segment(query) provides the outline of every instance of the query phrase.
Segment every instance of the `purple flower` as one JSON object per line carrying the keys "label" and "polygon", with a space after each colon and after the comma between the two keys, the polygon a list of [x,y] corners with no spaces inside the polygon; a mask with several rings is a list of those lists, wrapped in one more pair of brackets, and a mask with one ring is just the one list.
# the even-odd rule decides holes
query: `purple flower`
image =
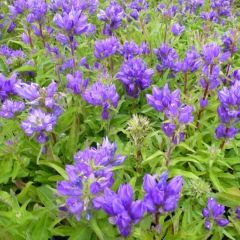
{"label": "purple flower", "polygon": [[[76,216],[76,217],[79,222],[83,210],[86,214],[86,218],[88,218],[88,213],[92,208],[92,202],[95,208],[99,209],[102,203],[100,195],[104,191],[113,185],[114,181],[113,177],[112,166],[121,164],[125,159],[125,157],[121,155],[116,155],[117,148],[115,144],[109,142],[107,138],[104,140],[102,145],[98,144],[96,148],[89,148],[79,152],[75,154],[74,159],[74,165],[66,165],[66,171],[68,176],[68,180],[58,182],[57,187],[58,193],[66,197],[66,206],[70,213]],[[109,211],[111,210],[109,205]],[[125,198],[126,202],[128,200]]]}
{"label": "purple flower", "polygon": [[140,91],[145,89],[151,85],[151,78],[154,72],[152,69],[147,69],[147,67],[143,61],[142,59],[138,58],[134,59],[130,59],[124,62],[121,67],[120,71],[118,72],[116,76],[118,80],[120,80],[125,88],[128,95],[134,97],[138,97]]}
{"label": "purple flower", "polygon": [[173,71],[176,71],[177,69],[178,55],[175,50],[167,45],[168,44],[162,43],[159,48],[160,49],[154,49],[154,54],[156,55],[159,62],[159,63],[156,67],[159,72],[160,72],[166,69],[169,69]]}
{"label": "purple flower", "polygon": [[46,133],[51,132],[56,124],[56,118],[53,114],[47,113],[40,109],[32,109],[29,113],[29,114],[26,120],[22,121],[21,126],[27,136],[31,136],[36,135],[36,136],[40,143],[44,143],[46,140]]}
{"label": "purple flower", "polygon": [[33,101],[39,98],[40,97],[39,86],[37,84],[33,83],[28,84],[23,82],[20,82],[20,81],[16,84],[15,85],[15,90],[17,95],[22,98],[31,101]]}
{"label": "purple flower", "polygon": [[139,15],[139,12],[144,11],[146,11],[149,6],[148,2],[145,0],[134,0],[128,4],[128,7],[132,10],[130,14],[135,20],[137,20]]}
{"label": "purple flower", "polygon": [[230,31],[229,33],[225,33],[222,38],[223,47],[223,51],[226,52],[230,52],[231,54],[232,55],[238,51],[238,49],[237,45],[239,44],[240,40],[239,36],[238,38],[238,33],[235,31]]}
{"label": "purple flower", "polygon": [[24,52],[20,50],[14,50],[10,48],[6,45],[2,45],[0,48],[0,55],[4,56],[6,60],[6,62],[8,65],[13,63],[14,61],[19,60],[17,61],[21,60],[24,60],[25,56]]}
{"label": "purple flower", "polygon": [[67,77],[67,88],[71,90],[74,94],[77,94],[82,95],[82,94],[85,90],[88,84],[88,79],[84,80],[81,72],[77,71],[72,75],[73,74],[67,74],[66,79]]}
{"label": "purple flower", "polygon": [[184,31],[185,29],[185,27],[180,25],[179,23],[176,23],[172,25],[171,30],[174,35],[177,36],[181,35]]}
{"label": "purple flower", "polygon": [[144,204],[142,200],[133,201],[133,188],[128,184],[124,184],[126,185],[121,185],[116,193],[109,189],[105,189],[104,195],[96,198],[94,202],[94,206],[98,209],[102,208],[109,216],[109,222],[117,226],[119,231],[122,236],[126,237],[130,234],[132,230],[132,226],[140,221],[144,214],[146,209]]}
{"label": "purple flower", "polygon": [[240,207],[237,207],[235,211],[236,215],[236,218],[239,219],[240,219]]}
{"label": "purple flower", "polygon": [[17,112],[21,112],[23,111],[25,106],[24,103],[19,101],[5,100],[2,105],[0,109],[0,116],[4,118],[13,118]]}
{"label": "purple flower", "polygon": [[167,183],[168,176],[168,172],[164,172],[163,174],[158,177],[157,175],[152,176],[148,174],[147,173],[144,177],[143,187],[145,192],[144,201],[144,203],[149,213],[158,213],[171,212],[175,210],[180,197],[180,195],[182,188],[183,182],[183,178],[180,176],[175,177]]}
{"label": "purple flower", "polygon": [[196,12],[197,9],[203,6],[204,2],[204,0],[179,0],[179,2],[182,6],[183,8],[183,12],[190,12],[191,14]]}
{"label": "purple flower", "polygon": [[85,101],[94,106],[101,106],[102,108],[102,117],[104,120],[109,119],[109,109],[111,105],[115,108],[117,107],[119,99],[119,96],[116,90],[116,89],[115,85],[111,84],[112,85],[105,85],[99,81],[95,83],[84,92],[83,97]]}
{"label": "purple flower", "polygon": [[209,198],[208,200],[207,207],[202,210],[202,214],[205,219],[205,227],[207,230],[211,230],[212,227],[214,222],[221,227],[222,227],[226,226],[229,222],[227,219],[222,216],[223,215],[225,211],[225,207],[222,205],[218,204],[214,198]]}
{"label": "purple flower", "polygon": [[104,25],[103,33],[106,35],[112,35],[113,31],[119,28],[122,22],[122,21],[124,14],[123,8],[115,1],[111,1],[109,5],[107,6],[105,10],[100,10],[99,14],[97,14],[98,19],[105,22],[105,27]]}
{"label": "purple flower", "polygon": [[97,59],[103,59],[113,55],[116,54],[119,49],[120,45],[120,44],[117,38],[115,37],[111,37],[103,40],[99,40],[95,42],[95,46],[94,55]]}
{"label": "purple flower", "polygon": [[218,97],[220,104],[217,111],[221,122],[217,128],[216,131],[216,137],[219,138],[234,138],[238,131],[235,126],[235,124],[239,121],[240,113],[240,93],[239,95],[240,87],[240,82],[236,81],[234,85],[233,85],[228,88],[224,87],[223,89],[218,92]]}
{"label": "purple flower", "polygon": [[[184,134],[182,131],[185,126],[193,121],[193,107],[186,105],[182,105],[180,99],[180,91],[178,90],[171,92],[167,84],[166,83],[162,90],[154,86],[152,91],[152,95],[148,94],[146,96],[149,105],[153,107],[157,112],[163,112],[168,120],[162,124],[162,129],[165,134],[170,138],[172,142],[176,143],[181,142],[184,138]],[[176,122],[179,123],[177,128]]]}
{"label": "purple flower", "polygon": [[0,72],[0,99],[3,100],[7,99],[10,96],[8,95],[12,95],[16,94],[15,87],[16,82],[17,84],[17,74],[12,74],[10,78],[8,79],[2,74]]}

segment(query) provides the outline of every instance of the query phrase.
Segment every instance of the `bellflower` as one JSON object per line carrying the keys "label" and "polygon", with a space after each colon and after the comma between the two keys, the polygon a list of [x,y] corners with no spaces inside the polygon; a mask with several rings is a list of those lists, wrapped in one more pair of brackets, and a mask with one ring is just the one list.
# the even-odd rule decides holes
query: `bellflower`
{"label": "bellflower", "polygon": [[216,11],[219,16],[225,16],[230,17],[231,15],[231,6],[232,0],[211,0],[211,5],[210,5],[213,10]]}
{"label": "bellflower", "polygon": [[222,227],[226,226],[229,222],[223,215],[225,211],[225,207],[222,205],[218,204],[214,198],[209,198],[208,200],[207,207],[202,210],[202,214],[205,219],[205,227],[207,230],[211,230],[212,227],[215,222],[218,226]]}
{"label": "bellflower", "polygon": [[162,129],[166,136],[170,138],[173,143],[176,144],[184,140],[184,134],[183,129],[184,131],[185,126],[193,121],[193,108],[188,105],[181,104],[180,95],[180,90],[176,90],[171,93],[167,84],[161,89],[153,86],[152,95],[148,94],[146,96],[149,105],[153,107],[157,112],[163,112],[167,119],[162,125]]}
{"label": "bellflower", "polygon": [[0,109],[0,116],[4,118],[12,118],[14,117],[16,113],[21,112],[23,111],[25,106],[23,102],[19,101],[5,100],[2,105]]}
{"label": "bellflower", "polygon": [[100,10],[100,11],[97,15],[98,19],[105,22],[105,27],[104,25],[103,33],[106,35],[112,35],[113,31],[119,28],[122,22],[122,20],[124,16],[124,11],[122,7],[115,1],[111,1],[109,5],[107,6],[105,10]]}
{"label": "bellflower", "polygon": [[36,138],[39,143],[43,143],[47,141],[47,133],[52,131],[54,127],[56,124],[56,118],[53,114],[47,113],[40,109],[31,109],[27,118],[27,119],[22,121],[21,126],[27,136],[36,136]]}
{"label": "bellflower", "polygon": [[137,20],[139,16],[139,12],[144,11],[146,11],[148,9],[149,5],[147,1],[145,0],[132,0],[128,5],[128,7],[132,10],[130,14],[135,20]]}
{"label": "bellflower", "polygon": [[74,159],[74,165],[66,165],[66,171],[68,176],[68,180],[57,182],[57,190],[59,194],[66,197],[66,206],[68,210],[71,214],[75,215],[77,220],[79,221],[81,216],[84,211],[88,217],[92,208],[92,201],[107,188],[112,186],[114,182],[113,174],[112,170],[112,166],[120,165],[125,159],[125,157],[121,155],[116,155],[116,151],[117,149],[116,144],[112,143],[111,144],[107,138],[105,138],[102,145],[98,144],[96,148],[89,148],[79,152],[75,154]]}
{"label": "bellflower", "polygon": [[177,36],[181,35],[184,31],[185,29],[185,27],[180,25],[179,23],[176,23],[172,25],[171,30],[174,35]]}
{"label": "bellflower", "polygon": [[143,201],[139,200],[133,201],[133,188],[128,184],[124,184],[126,185],[121,185],[116,193],[109,189],[110,188],[105,189],[103,196],[97,197],[94,201],[94,208],[98,209],[102,208],[109,216],[109,223],[116,225],[121,235],[125,237],[129,236],[132,230],[133,225],[138,223],[144,215],[146,208]]}
{"label": "bellflower", "polygon": [[4,56],[6,60],[6,62],[8,65],[13,63],[14,61],[19,60],[23,60],[25,57],[25,55],[23,51],[19,50],[14,50],[10,48],[6,45],[2,45],[0,48],[0,55]]}
{"label": "bellflower", "polygon": [[176,71],[177,69],[178,55],[175,50],[167,45],[168,44],[162,43],[159,48],[160,49],[154,49],[154,54],[156,55],[159,62],[159,63],[156,67],[159,72],[160,72],[166,69],[169,69],[173,71]]}
{"label": "bellflower", "polygon": [[240,220],[240,207],[237,207],[235,211],[236,215],[236,218]]}
{"label": "bellflower", "polygon": [[82,94],[86,88],[88,84],[89,80],[87,79],[83,79],[82,73],[78,71],[76,71],[73,75],[71,74],[67,74],[66,79],[67,77],[67,88],[71,90],[74,94],[77,94],[82,95]]}
{"label": "bellflower", "polygon": [[109,119],[109,109],[112,105],[115,109],[117,107],[119,99],[119,96],[116,90],[116,89],[115,85],[111,84],[109,85],[105,85],[99,81],[98,81],[88,88],[86,90],[83,95],[83,97],[85,101],[94,106],[101,106],[102,108],[102,117],[104,120]]}
{"label": "bellflower", "polygon": [[238,45],[240,41],[239,35],[238,37],[238,32],[236,31],[230,31],[229,33],[225,33],[222,38],[223,47],[223,51],[226,52],[230,52],[232,56],[234,54],[238,51],[238,49],[237,45]]}
{"label": "bellflower", "polygon": [[147,173],[144,177],[143,187],[145,192],[144,201],[144,203],[149,213],[158,213],[162,214],[166,212],[170,212],[174,211],[177,207],[181,192],[183,183],[183,179],[181,176],[177,176],[172,179],[173,180],[167,181],[168,177],[168,173],[164,172],[163,174],[159,176],[155,175],[153,176]]}
{"label": "bellflower", "polygon": [[143,60],[139,58],[134,58],[136,59],[130,59],[124,62],[121,67],[119,72],[116,74],[117,79],[121,81],[128,95],[132,97],[138,97],[139,94],[141,90],[143,90],[147,88],[151,85],[151,78],[154,72],[152,69],[148,69]]}
{"label": "bellflower", "polygon": [[239,121],[240,117],[240,93],[239,95],[240,87],[240,82],[236,81],[233,85],[228,88],[224,87],[223,89],[218,92],[218,97],[220,104],[218,108],[218,115],[221,122],[217,128],[216,131],[216,137],[218,138],[222,138],[226,139],[230,138],[234,138],[235,136],[238,132],[238,130],[235,125]]}
{"label": "bellflower", "polygon": [[190,12],[191,14],[196,12],[197,9],[203,6],[204,2],[204,0],[179,0],[180,5],[182,6],[183,12]]}
{"label": "bellflower", "polygon": [[16,94],[15,87],[16,82],[17,84],[17,74],[12,74],[8,80],[4,75],[0,73],[0,99],[3,100],[7,99],[10,95]]}
{"label": "bellflower", "polygon": [[117,38],[115,37],[111,37],[104,40],[98,40],[95,42],[95,46],[94,55],[97,59],[103,59],[113,55],[116,54],[119,49],[120,45],[120,44]]}

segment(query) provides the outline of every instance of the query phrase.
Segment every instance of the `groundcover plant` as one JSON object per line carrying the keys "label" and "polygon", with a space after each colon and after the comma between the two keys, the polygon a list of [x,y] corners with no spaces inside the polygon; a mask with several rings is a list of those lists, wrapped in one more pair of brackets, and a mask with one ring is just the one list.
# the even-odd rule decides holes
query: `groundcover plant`
{"label": "groundcover plant", "polygon": [[240,2],[236,0],[52,0],[0,0],[0,7],[0,240],[114,240],[118,239],[139,240],[203,240],[240,239],[240,46]]}

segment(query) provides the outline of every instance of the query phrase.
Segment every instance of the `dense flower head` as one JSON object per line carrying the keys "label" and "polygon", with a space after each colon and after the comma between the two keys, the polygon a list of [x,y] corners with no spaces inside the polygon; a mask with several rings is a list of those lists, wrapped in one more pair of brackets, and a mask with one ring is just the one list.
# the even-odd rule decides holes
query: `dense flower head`
{"label": "dense flower head", "polygon": [[6,63],[9,64],[13,63],[14,61],[20,59],[18,60],[23,60],[25,57],[25,55],[23,51],[19,50],[15,50],[10,48],[6,45],[2,45],[0,48],[0,57],[1,55],[4,56],[6,59]]}
{"label": "dense flower head", "polygon": [[148,45],[145,43],[140,44],[142,45],[138,45],[133,41],[125,41],[123,45],[121,47],[119,51],[122,56],[126,59],[134,58],[136,56],[143,54],[148,54],[149,52]]}
{"label": "dense flower head", "polygon": [[183,60],[183,61],[177,63],[178,65],[177,69],[183,72],[192,72],[192,73],[198,70],[201,64],[200,53],[199,55],[194,47],[193,47],[186,52],[185,57]]}
{"label": "dense flower head", "polygon": [[206,21],[210,21],[213,22],[218,23],[219,20],[218,15],[215,11],[211,11],[209,12],[202,12],[200,15],[201,18]]}
{"label": "dense flower head", "polygon": [[117,53],[118,49],[119,51],[120,44],[117,38],[115,37],[109,37],[109,38],[102,40],[98,40],[95,42],[95,46],[94,55],[97,59],[103,59],[111,56]]}
{"label": "dense flower head", "polygon": [[204,2],[204,0],[179,0],[179,2],[182,8],[183,12],[186,12],[195,13],[197,9],[203,6]]}
{"label": "dense flower head", "polygon": [[169,69],[174,71],[177,70],[177,64],[176,64],[178,60],[178,55],[174,49],[175,48],[172,48],[165,43],[162,43],[158,49],[154,49],[154,54],[156,55],[159,62],[159,63],[156,67],[159,72],[160,72],[166,69]]}
{"label": "dense flower head", "polygon": [[32,23],[36,21],[40,22],[42,24],[44,20],[44,18],[48,10],[48,5],[45,0],[29,0],[28,2],[28,6],[29,14],[27,16],[27,21],[30,23]]}
{"label": "dense flower head", "polygon": [[106,188],[102,196],[96,198],[94,202],[94,207],[97,209],[103,209],[109,216],[109,222],[117,226],[119,231],[122,236],[126,237],[130,234],[132,230],[132,226],[140,221],[144,214],[146,209],[144,202],[142,200],[138,200],[134,201],[133,196],[134,195],[132,187],[128,184],[124,184],[119,186],[117,193],[113,192],[111,189]]}
{"label": "dense flower head", "polygon": [[146,0],[132,0],[128,5],[129,9],[131,9],[130,15],[136,20],[137,20],[139,16],[139,12],[148,10],[149,4]]}
{"label": "dense flower head", "polygon": [[0,109],[0,116],[4,118],[8,118],[6,119],[12,118],[14,117],[16,113],[21,112],[24,110],[25,104],[23,102],[19,101],[13,101],[8,99],[4,101]]}
{"label": "dense flower head", "polygon": [[160,212],[158,213],[163,214],[165,212],[170,212],[174,211],[177,207],[181,192],[183,183],[183,179],[181,176],[177,176],[172,179],[168,182],[168,172],[163,172],[160,176],[147,174],[144,177],[143,187],[145,192],[144,201],[144,203],[149,213],[155,213]]}
{"label": "dense flower head", "polygon": [[63,30],[70,39],[68,40],[73,41],[73,39],[72,39],[74,35],[81,35],[87,33],[87,30],[88,32],[90,26],[85,15],[84,16],[81,10],[70,9],[72,10],[69,12],[63,12],[62,14],[58,13],[55,15],[53,20],[57,27],[58,27]]}
{"label": "dense flower head", "polygon": [[122,22],[122,20],[124,16],[124,11],[122,7],[115,1],[111,1],[107,7],[103,10],[101,9],[99,13],[97,15],[98,19],[105,22],[105,27],[104,25],[103,33],[107,35],[112,35],[113,31],[119,28]]}
{"label": "dense flower head", "polygon": [[136,97],[139,95],[140,91],[145,89],[149,87],[151,84],[151,78],[154,72],[152,69],[147,69],[147,67],[143,60],[139,58],[132,58],[134,59],[129,59],[124,62],[121,66],[120,71],[116,74],[117,79],[121,81],[128,95],[132,97]]}
{"label": "dense flower head", "polygon": [[228,87],[230,88],[225,87],[221,90],[218,93],[218,97],[220,104],[217,111],[218,111],[218,115],[221,122],[219,126],[217,127],[216,132],[216,137],[219,138],[234,138],[237,133],[238,133],[238,129],[234,125],[239,121],[240,117],[240,82],[236,81],[233,86]]}
{"label": "dense flower head", "polygon": [[23,120],[21,124],[22,129],[23,129],[27,136],[36,136],[37,141],[40,143],[44,143],[47,139],[46,133],[51,132],[56,124],[56,116],[50,113],[48,113],[40,109],[31,109],[29,112],[27,119]]}
{"label": "dense flower head", "polygon": [[225,207],[222,205],[218,204],[216,200],[213,198],[209,198],[208,200],[207,207],[202,210],[202,214],[205,219],[205,227],[207,230],[211,230],[212,227],[215,222],[218,226],[222,227],[226,226],[229,222],[223,215],[225,211]]}
{"label": "dense flower head", "polygon": [[217,12],[219,16],[225,16],[229,17],[231,14],[231,3],[234,1],[230,0],[211,0],[211,8]]}
{"label": "dense flower head", "polygon": [[229,33],[225,33],[222,38],[223,47],[223,51],[226,52],[230,52],[231,54],[232,55],[238,51],[238,45],[240,41],[240,39],[237,31],[230,31]]}
{"label": "dense flower head", "polygon": [[157,8],[157,11],[161,12],[163,16],[163,17],[168,18],[166,19],[173,18],[176,14],[178,9],[177,6],[173,5],[168,8],[166,8],[164,4],[159,4]]}
{"label": "dense flower head", "polygon": [[67,88],[71,90],[74,94],[78,94],[81,95],[87,87],[89,80],[87,79],[83,79],[83,76],[81,72],[79,71],[77,71],[73,74],[67,74],[66,79],[67,77]]}
{"label": "dense flower head", "polygon": [[184,131],[183,133],[184,126],[192,122],[193,120],[193,109],[191,106],[182,104],[180,97],[180,90],[176,90],[171,92],[167,84],[161,90],[157,87],[153,87],[152,94],[153,95],[147,94],[146,97],[149,105],[153,107],[157,112],[163,112],[168,120],[162,124],[162,130],[175,144],[181,142],[184,138]]}
{"label": "dense flower head", "polygon": [[18,80],[17,79],[17,74],[13,74],[7,79],[4,75],[0,73],[0,100],[4,100],[8,98],[9,96],[14,94],[16,93],[15,88],[15,84],[16,84]]}
{"label": "dense flower head", "polygon": [[185,30],[185,26],[178,24],[180,23],[176,23],[172,25],[171,30],[174,35],[177,36],[181,35],[184,31]]}
{"label": "dense flower head", "polygon": [[124,156],[115,154],[117,149],[116,144],[111,142],[106,138],[105,138],[102,145],[98,144],[96,148],[88,148],[75,154],[74,159],[74,165],[66,165],[66,171],[68,176],[68,180],[58,182],[57,187],[58,193],[66,197],[66,206],[71,214],[75,215],[78,221],[79,220],[83,211],[87,214],[91,211],[92,207],[92,200],[99,194],[105,190],[113,185],[114,181],[112,169],[112,166],[119,165],[125,160]]}
{"label": "dense flower head", "polygon": [[83,95],[83,97],[85,101],[94,106],[101,106],[102,108],[102,118],[106,120],[107,119],[109,118],[109,109],[112,105],[115,109],[117,107],[119,99],[119,96],[116,90],[116,88],[114,84],[112,84],[106,85],[99,81],[98,81],[92,85],[88,88],[86,90]]}
{"label": "dense flower head", "polygon": [[240,207],[237,207],[235,211],[236,215],[236,218],[239,219],[240,219]]}
{"label": "dense flower head", "polygon": [[69,12],[73,9],[81,10],[82,11],[86,11],[91,14],[95,13],[98,6],[99,2],[98,0],[65,0],[67,1],[59,0],[51,0],[50,6],[50,10],[54,12],[55,13],[59,10],[61,10],[65,12]]}

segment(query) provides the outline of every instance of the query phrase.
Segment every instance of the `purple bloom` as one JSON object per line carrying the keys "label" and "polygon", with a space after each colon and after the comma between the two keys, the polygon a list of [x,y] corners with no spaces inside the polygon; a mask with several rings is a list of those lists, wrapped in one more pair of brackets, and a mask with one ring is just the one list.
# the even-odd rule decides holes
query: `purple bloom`
{"label": "purple bloom", "polygon": [[46,141],[46,133],[51,132],[56,124],[56,118],[54,115],[45,112],[40,109],[32,109],[29,113],[29,114],[26,120],[22,121],[21,126],[27,136],[31,136],[36,135],[37,139],[41,139],[40,143],[42,143]]}
{"label": "purple bloom", "polygon": [[239,44],[240,40],[239,36],[238,38],[238,33],[235,31],[231,31],[228,33],[223,35],[222,39],[223,47],[224,47],[223,50],[225,52],[230,52],[231,54],[232,55],[238,51],[238,49],[237,45]]}
{"label": "purple bloom", "polygon": [[[162,124],[162,129],[165,134],[170,138],[172,142],[176,143],[181,142],[184,138],[184,133],[177,130],[183,130],[184,126],[192,122],[193,120],[193,108],[188,105],[182,105],[180,99],[180,91],[176,90],[171,93],[167,84],[161,89],[153,86],[152,95],[148,94],[146,96],[149,105],[153,107],[157,112],[163,112],[168,120],[167,122]],[[176,127],[176,122],[178,122],[180,126]]]}
{"label": "purple bloom", "polygon": [[117,226],[119,231],[122,236],[127,237],[131,232],[132,226],[140,221],[144,214],[146,209],[144,204],[142,200],[133,201],[133,188],[129,184],[121,185],[118,190],[117,193],[105,188],[104,195],[96,198],[94,202],[94,206],[98,209],[102,208],[109,216],[109,222]]}
{"label": "purple bloom", "polygon": [[3,100],[7,99],[9,96],[10,95],[14,94],[16,93],[15,89],[15,85],[17,82],[17,76],[16,74],[12,74],[10,78],[8,79],[3,75],[0,72],[0,99]]}
{"label": "purple bloom", "polygon": [[6,62],[8,65],[13,63],[16,60],[23,60],[25,57],[25,55],[23,51],[19,50],[14,50],[10,48],[6,45],[2,45],[0,48],[0,55],[4,56],[6,58]]}
{"label": "purple bloom", "polygon": [[98,19],[105,22],[105,24],[103,32],[106,35],[112,35],[113,31],[119,28],[122,22],[122,21],[124,14],[123,8],[116,2],[115,1],[111,1],[109,5],[107,6],[105,10],[100,10],[99,14],[97,14]]}
{"label": "purple bloom", "polygon": [[178,55],[175,50],[167,45],[168,44],[162,43],[159,49],[154,49],[154,54],[156,55],[159,62],[159,63],[156,68],[160,72],[166,69],[169,69],[176,72],[177,68]]}
{"label": "purple bloom", "polygon": [[178,23],[174,24],[173,24],[171,28],[172,33],[176,36],[178,36],[182,34],[184,32],[185,28],[186,27],[182,26]]}
{"label": "purple bloom", "polygon": [[87,80],[89,79],[83,79],[82,73],[78,71],[77,71],[73,74],[75,75],[69,74],[66,76],[67,80],[67,88],[71,90],[74,94],[78,94],[81,95],[83,93],[87,86],[89,81]]}
{"label": "purple bloom", "polygon": [[144,11],[146,11],[149,6],[148,2],[145,0],[134,0],[128,4],[128,7],[132,10],[130,14],[135,20],[137,20],[139,16],[139,12]]}
{"label": "purple bloom", "polygon": [[119,99],[119,96],[116,90],[116,89],[115,85],[111,84],[112,85],[105,85],[99,81],[95,83],[84,92],[83,97],[85,101],[94,106],[101,106],[102,108],[102,118],[106,120],[107,119],[109,119],[109,109],[111,105],[115,108],[117,107]]}
{"label": "purple bloom", "polygon": [[204,2],[204,0],[179,0],[179,2],[182,6],[183,8],[183,12],[190,12],[191,14],[196,12],[197,9],[203,6]]}
{"label": "purple bloom", "polygon": [[95,42],[95,46],[94,55],[97,59],[103,59],[113,55],[116,54],[119,49],[120,45],[120,44],[117,38],[113,37],[111,37],[104,40],[99,40]]}
{"label": "purple bloom", "polygon": [[0,109],[0,116],[4,118],[13,118],[17,112],[21,112],[23,111],[25,106],[24,103],[19,101],[5,100],[2,105]]}
{"label": "purple bloom", "polygon": [[164,172],[163,174],[158,177],[159,176],[152,176],[148,174],[147,173],[144,177],[143,187],[145,192],[144,201],[144,203],[149,213],[158,213],[171,212],[175,210],[180,197],[180,195],[182,188],[183,182],[183,178],[180,176],[175,177],[167,183],[168,176],[168,172]]}
{"label": "purple bloom", "polygon": [[229,222],[227,219],[222,216],[223,215],[225,211],[225,207],[222,205],[218,204],[214,198],[209,198],[208,200],[207,207],[202,210],[202,214],[205,219],[205,227],[207,230],[211,230],[212,227],[214,222],[221,227],[222,227],[226,226]]}
{"label": "purple bloom", "polygon": [[145,89],[150,86],[151,82],[151,78],[154,72],[152,69],[147,69],[147,67],[143,61],[142,59],[138,58],[134,59],[130,59],[124,62],[121,67],[120,71],[116,74],[117,79],[121,81],[125,88],[128,95],[133,97],[137,97],[138,96],[140,91]]}
{"label": "purple bloom", "polygon": [[37,84],[33,83],[28,84],[23,82],[17,82],[19,83],[15,84],[15,90],[18,96],[24,99],[31,101],[33,101],[39,98],[40,97],[39,86]]}
{"label": "purple bloom", "polygon": [[58,182],[57,187],[58,193],[66,197],[66,206],[70,213],[76,216],[77,220],[80,220],[80,217],[83,211],[88,212],[92,207],[92,200],[95,208],[99,208],[101,203],[98,199],[97,194],[99,194],[113,185],[114,181],[113,177],[112,166],[121,164],[125,159],[125,157],[121,155],[116,155],[117,148],[115,144],[109,142],[107,138],[104,140],[102,145],[97,144],[97,148],[90,148],[86,149],[75,154],[74,159],[74,165],[66,165],[66,171],[68,175],[68,180]]}
{"label": "purple bloom", "polygon": [[239,219],[240,219],[240,207],[237,207],[235,211],[236,215],[236,218]]}

